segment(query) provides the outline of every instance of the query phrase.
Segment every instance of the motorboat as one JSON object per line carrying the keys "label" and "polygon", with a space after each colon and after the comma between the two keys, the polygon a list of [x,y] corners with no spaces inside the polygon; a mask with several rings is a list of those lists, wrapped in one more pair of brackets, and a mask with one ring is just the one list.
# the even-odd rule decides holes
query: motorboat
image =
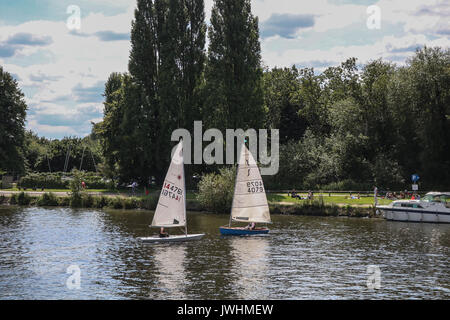
{"label": "motorboat", "polygon": [[450,192],[429,192],[422,199],[406,200],[398,200],[394,201],[388,205],[379,205],[375,207],[384,213],[384,218],[388,220],[399,221],[421,222],[440,223],[450,223]]}

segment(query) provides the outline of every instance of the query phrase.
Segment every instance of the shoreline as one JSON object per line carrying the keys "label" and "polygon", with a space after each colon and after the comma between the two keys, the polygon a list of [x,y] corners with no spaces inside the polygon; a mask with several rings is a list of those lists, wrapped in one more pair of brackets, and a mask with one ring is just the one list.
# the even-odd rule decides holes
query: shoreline
{"label": "shoreline", "polygon": [[[142,197],[111,193],[107,194],[99,192],[83,192],[77,200],[76,204],[67,192],[58,192],[32,191],[28,192],[20,191],[0,191],[0,206],[10,206],[12,205],[30,207],[63,207],[105,209],[134,210],[155,210],[158,200],[157,193],[153,193],[146,197]],[[382,217],[377,212],[373,205],[361,204],[326,203],[318,197],[316,200],[303,200],[300,202],[268,201],[270,211],[272,215],[291,215],[314,216],[353,217],[364,218],[372,218],[374,219]],[[188,198],[186,202],[186,210],[200,212],[212,212],[204,207],[195,199]]]}

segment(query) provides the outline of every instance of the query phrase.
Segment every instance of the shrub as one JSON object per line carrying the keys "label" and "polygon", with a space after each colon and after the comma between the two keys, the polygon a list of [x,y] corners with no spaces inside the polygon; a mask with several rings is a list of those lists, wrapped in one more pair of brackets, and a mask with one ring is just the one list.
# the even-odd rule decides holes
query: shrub
{"label": "shrub", "polygon": [[94,197],[92,195],[88,194],[87,195],[83,194],[82,197],[82,206],[86,208],[90,208],[94,207]]}
{"label": "shrub", "polygon": [[123,208],[126,209],[134,209],[138,208],[138,202],[137,198],[133,197],[131,198],[123,198]]}
{"label": "shrub", "polygon": [[328,191],[361,191],[370,190],[373,188],[373,184],[369,183],[357,183],[350,179],[346,179],[338,182],[333,182],[325,185],[319,186],[318,187],[319,190]]}
{"label": "shrub", "polygon": [[29,205],[31,201],[31,197],[26,193],[22,192],[18,194],[16,200],[17,200],[17,204],[22,205]]}
{"label": "shrub", "polygon": [[58,198],[52,193],[44,193],[43,195],[38,198],[37,203],[38,206],[58,206],[59,204]]}
{"label": "shrub", "polygon": [[159,195],[149,195],[138,200],[138,204],[139,208],[149,210],[155,210],[159,199]]}
{"label": "shrub", "polygon": [[66,207],[71,205],[70,204],[71,198],[69,197],[61,197],[59,198],[58,199],[58,206]]}
{"label": "shrub", "polygon": [[79,175],[86,184],[87,188],[94,189],[115,189],[115,184],[110,180],[106,179],[94,172],[85,172],[74,170],[71,172],[65,173],[61,172],[47,173],[31,173],[21,178],[17,186],[21,188],[35,188],[39,189],[43,188],[48,189],[65,189],[69,188],[70,181],[71,181],[75,174]]}
{"label": "shrub", "polygon": [[108,207],[116,209],[123,209],[123,202],[121,197],[113,197],[115,198],[110,198],[108,202]]}
{"label": "shrub", "polygon": [[93,207],[101,209],[102,208],[107,206],[108,204],[108,198],[104,196],[99,196],[101,197],[94,197],[94,200]]}
{"label": "shrub", "polygon": [[69,192],[70,200],[70,206],[73,207],[81,207],[83,204],[83,199],[82,195],[83,191],[82,186],[82,181],[81,176],[78,170],[73,170],[73,177],[70,181],[69,185],[71,192]]}
{"label": "shrub", "polygon": [[202,207],[209,211],[221,213],[230,211],[233,197],[236,168],[232,167],[233,168],[224,168],[220,169],[218,174],[212,173],[204,175],[198,185],[199,191],[197,197],[197,199]]}
{"label": "shrub", "polygon": [[58,189],[63,189],[67,188],[68,181],[63,181],[61,175],[57,173],[33,173],[26,176],[22,177],[19,181],[18,187],[25,188],[37,188]]}

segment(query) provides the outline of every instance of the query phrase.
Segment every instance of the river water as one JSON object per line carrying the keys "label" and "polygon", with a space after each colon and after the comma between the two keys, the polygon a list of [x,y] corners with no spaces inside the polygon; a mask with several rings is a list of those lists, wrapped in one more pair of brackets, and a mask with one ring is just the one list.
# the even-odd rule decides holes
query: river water
{"label": "river water", "polygon": [[136,237],[153,235],[156,231],[148,228],[153,213],[148,211],[112,211],[37,208],[0,207],[0,299],[450,299],[450,225],[409,223],[357,218],[310,217],[273,215],[270,235],[257,237],[220,237],[218,227],[228,223],[229,216],[188,212],[189,233],[207,233],[201,241],[187,243],[146,245],[139,242]]}

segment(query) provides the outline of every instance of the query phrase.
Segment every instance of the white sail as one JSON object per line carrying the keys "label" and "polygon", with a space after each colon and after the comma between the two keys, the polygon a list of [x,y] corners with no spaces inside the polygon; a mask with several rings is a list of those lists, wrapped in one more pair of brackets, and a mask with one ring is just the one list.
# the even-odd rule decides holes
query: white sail
{"label": "white sail", "polygon": [[186,225],[185,187],[184,166],[182,147],[182,141],[180,141],[176,148],[169,168],[163,184],[157,207],[151,225],[154,227],[182,227]]}
{"label": "white sail", "polygon": [[271,222],[269,209],[265,192],[265,190],[258,166],[252,155],[244,144],[242,146],[238,164],[233,202],[232,207],[231,217],[233,221],[264,223],[269,223]]}

